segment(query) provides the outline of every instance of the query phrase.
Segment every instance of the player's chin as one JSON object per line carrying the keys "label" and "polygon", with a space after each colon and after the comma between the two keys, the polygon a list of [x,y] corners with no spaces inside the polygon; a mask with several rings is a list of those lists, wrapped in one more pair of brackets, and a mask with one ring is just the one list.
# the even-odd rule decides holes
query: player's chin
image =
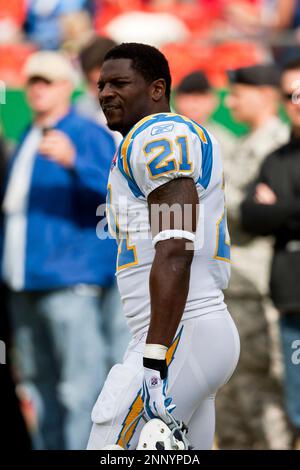
{"label": "player's chin", "polygon": [[114,112],[108,112],[110,113],[105,113],[106,118],[108,127],[112,130],[117,131],[122,128],[122,119],[120,115],[120,113]]}
{"label": "player's chin", "polygon": [[110,130],[114,131],[118,131],[120,132],[122,128],[122,122],[119,120],[108,120],[107,118],[107,124]]}

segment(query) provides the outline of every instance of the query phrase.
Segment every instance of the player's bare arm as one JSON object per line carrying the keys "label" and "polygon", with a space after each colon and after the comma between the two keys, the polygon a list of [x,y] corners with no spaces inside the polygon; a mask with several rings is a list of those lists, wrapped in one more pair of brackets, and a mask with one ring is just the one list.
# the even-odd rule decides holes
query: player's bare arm
{"label": "player's bare arm", "polygon": [[[161,344],[169,347],[172,341],[182,316],[185,306],[189,288],[190,269],[193,258],[193,252],[190,241],[185,238],[172,238],[160,241],[156,245],[156,252],[150,275],[151,318],[146,343]],[[195,183],[191,178],[180,178],[174,180],[150,193],[148,200],[149,212],[153,237],[163,230],[169,229],[184,230],[192,233],[196,232],[198,205],[199,201]],[[170,207],[176,204],[180,211],[182,216],[176,217],[171,211],[170,226],[166,227],[162,216],[159,220],[155,220],[154,206],[165,204]],[[185,209],[190,212],[185,218]]]}
{"label": "player's bare arm", "polygon": [[[166,422],[171,420],[169,413],[175,408],[171,397],[167,398],[168,370],[166,359],[166,352],[172,341],[182,317],[184,311],[189,290],[190,272],[194,251],[189,238],[193,238],[197,227],[197,216],[199,199],[194,181],[190,178],[177,178],[151,192],[148,197],[148,203],[151,231],[154,240],[167,230],[176,231],[176,239],[170,232],[167,239],[158,241],[155,245],[156,250],[150,274],[150,292],[151,314],[143,361],[144,369],[143,394],[144,409],[147,417],[151,419],[158,416]],[[157,208],[165,206],[166,211],[160,212]]]}

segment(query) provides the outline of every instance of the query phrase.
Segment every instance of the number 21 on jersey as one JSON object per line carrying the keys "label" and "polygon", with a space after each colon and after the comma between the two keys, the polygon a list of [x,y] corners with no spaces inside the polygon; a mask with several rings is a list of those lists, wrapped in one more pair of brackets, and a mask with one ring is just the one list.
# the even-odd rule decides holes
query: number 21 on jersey
{"label": "number 21 on jersey", "polygon": [[156,140],[149,142],[145,145],[143,150],[146,156],[150,156],[151,158],[146,165],[151,179],[155,179],[167,174],[177,171],[181,172],[192,172],[193,168],[193,164],[189,158],[189,150],[187,136],[178,136],[174,144],[179,147],[180,157],[179,163],[178,164],[175,158],[170,158],[173,154],[173,142],[165,138]]}

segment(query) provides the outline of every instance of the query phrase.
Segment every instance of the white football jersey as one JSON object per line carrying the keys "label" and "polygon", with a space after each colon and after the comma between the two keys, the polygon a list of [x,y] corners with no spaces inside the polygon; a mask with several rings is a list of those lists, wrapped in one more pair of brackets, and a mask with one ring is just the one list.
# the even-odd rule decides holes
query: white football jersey
{"label": "white football jersey", "polygon": [[134,335],[148,327],[150,320],[150,308],[149,275],[155,254],[150,227],[147,197],[153,190],[175,178],[186,177],[193,178],[198,192],[200,212],[191,271],[189,292],[182,320],[225,309],[222,290],[227,287],[230,273],[230,244],[226,219],[223,172],[219,146],[216,140],[202,126],[183,116],[172,113],[160,113],[145,117],[134,126],[122,141],[112,164],[108,184],[107,211],[110,233],[117,239],[118,253],[116,273],[124,310],[129,325]]}

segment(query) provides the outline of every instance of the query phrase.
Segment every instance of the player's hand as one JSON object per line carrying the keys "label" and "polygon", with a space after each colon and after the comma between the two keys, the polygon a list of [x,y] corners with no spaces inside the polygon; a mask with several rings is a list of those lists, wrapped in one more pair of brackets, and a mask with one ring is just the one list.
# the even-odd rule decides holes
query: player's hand
{"label": "player's hand", "polygon": [[271,205],[276,203],[277,199],[276,195],[271,188],[267,185],[263,183],[260,183],[256,186],[255,191],[255,195],[254,197],[256,202],[260,204]]}
{"label": "player's hand", "polygon": [[72,168],[74,165],[75,156],[76,152],[75,148],[67,135],[59,130],[54,129],[48,131],[41,141],[39,148],[39,152],[49,159],[58,163],[66,168]]}
{"label": "player's hand", "polygon": [[[167,376],[167,366],[165,361],[157,361],[159,370],[147,367],[145,367],[145,357],[144,360],[144,377],[143,382],[142,397],[144,405],[144,411],[148,420],[156,418],[162,419],[164,422],[169,423],[168,413],[170,413],[175,409],[176,405],[172,404],[172,398],[167,396],[168,377]],[[165,371],[162,372],[161,364],[165,362],[163,369]],[[151,360],[155,362],[155,360]]]}

